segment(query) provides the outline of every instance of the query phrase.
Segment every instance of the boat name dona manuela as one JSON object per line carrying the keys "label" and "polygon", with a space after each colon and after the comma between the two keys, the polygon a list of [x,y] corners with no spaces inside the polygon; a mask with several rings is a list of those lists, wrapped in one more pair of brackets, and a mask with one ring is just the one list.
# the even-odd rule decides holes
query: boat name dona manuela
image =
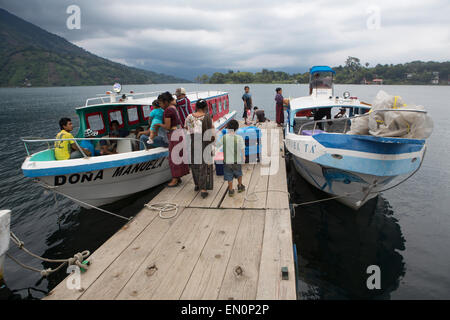
{"label": "boat name dona manuela", "polygon": [[[59,186],[63,185],[67,183],[72,184],[90,182],[98,180],[103,180],[104,176],[104,169],[97,171],[97,173],[93,172],[77,173],[69,175],[61,175],[55,176],[54,181],[54,186]],[[164,162],[165,158],[158,159],[136,164],[118,167],[113,171],[112,178],[113,178],[150,170],[155,169],[161,167]]]}

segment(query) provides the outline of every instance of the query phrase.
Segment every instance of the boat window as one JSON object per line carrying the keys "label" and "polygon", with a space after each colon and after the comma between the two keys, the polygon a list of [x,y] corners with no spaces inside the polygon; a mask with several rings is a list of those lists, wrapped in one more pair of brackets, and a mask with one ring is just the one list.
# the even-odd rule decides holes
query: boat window
{"label": "boat window", "polygon": [[312,76],[311,74],[310,85],[310,94],[312,90],[313,89],[315,88],[320,89],[331,89],[332,87],[333,77],[332,73],[328,72],[322,72],[318,73],[314,73]]}
{"label": "boat window", "polygon": [[210,114],[212,114],[213,110],[212,112],[212,102],[211,101],[207,101],[208,105],[208,109]]}
{"label": "boat window", "polygon": [[142,112],[143,118],[144,120],[148,120],[150,115],[151,109],[150,111],[150,107],[149,105],[145,105],[143,106],[142,107]]}
{"label": "boat window", "polygon": [[122,114],[122,111],[117,109],[118,110],[113,110],[109,111],[109,122],[110,124],[113,120],[117,120],[119,123],[119,127],[121,128],[124,126]]}
{"label": "boat window", "polygon": [[94,131],[98,131],[100,134],[105,132],[105,127],[102,114],[100,113],[92,113],[94,114],[90,114],[86,115],[87,123],[88,128],[92,129]]}
{"label": "boat window", "polygon": [[128,123],[131,125],[135,124],[139,122],[138,109],[138,107],[136,106],[132,106],[127,108],[128,119]]}
{"label": "boat window", "polygon": [[225,97],[222,97],[221,102],[221,111],[219,112],[223,112],[225,109]]}
{"label": "boat window", "polygon": [[217,112],[217,106],[216,102],[214,102],[211,104],[212,108],[212,115],[215,116]]}

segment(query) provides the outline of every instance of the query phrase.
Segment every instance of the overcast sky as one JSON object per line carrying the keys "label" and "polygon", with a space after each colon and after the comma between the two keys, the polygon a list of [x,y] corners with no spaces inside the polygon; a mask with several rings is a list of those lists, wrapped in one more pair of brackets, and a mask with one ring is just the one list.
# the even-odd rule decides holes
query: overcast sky
{"label": "overcast sky", "polygon": [[[0,7],[53,33],[57,34],[97,55],[132,66],[193,78],[198,74],[220,70],[258,71],[263,68],[293,72],[304,72],[312,65],[327,65],[336,66],[344,63],[347,56],[355,56],[370,64],[401,63],[416,60],[448,61],[450,53],[450,0],[401,0],[371,1],[325,0],[303,1],[276,0],[270,1],[260,0],[244,1],[240,0],[214,1],[210,0],[178,1],[128,0],[124,1],[90,0],[75,1],[57,0],[0,0]],[[81,29],[69,30],[65,24],[69,16],[66,12],[68,5],[78,5],[81,11]]]}

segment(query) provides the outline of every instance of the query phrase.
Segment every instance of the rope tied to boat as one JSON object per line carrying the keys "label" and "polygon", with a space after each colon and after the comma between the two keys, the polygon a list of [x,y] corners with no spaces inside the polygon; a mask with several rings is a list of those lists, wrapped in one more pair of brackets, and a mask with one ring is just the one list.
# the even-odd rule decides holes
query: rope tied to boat
{"label": "rope tied to boat", "polygon": [[[38,184],[39,184],[46,189],[50,190],[54,192],[54,194],[59,194],[73,201],[81,204],[85,206],[108,214],[124,220],[130,221],[134,218],[133,216],[129,217],[126,217],[118,214],[95,206],[78,199],[77,199],[66,194],[61,192],[62,191],[57,190],[57,186],[52,186],[45,183],[36,179],[32,180]],[[55,200],[56,202],[56,198],[55,196]]]}
{"label": "rope tied to boat", "polygon": [[73,257],[65,259],[50,259],[42,257],[32,252],[26,248],[24,242],[19,239],[11,230],[10,233],[10,237],[12,241],[19,249],[24,251],[29,255],[42,261],[50,263],[60,263],[60,265],[54,269],[50,268],[45,269],[41,270],[24,264],[12,256],[8,253],[5,255],[17,264],[22,267],[29,270],[40,273],[42,277],[47,277],[53,273],[61,269],[65,265],[76,265],[81,269],[88,270],[90,262],[85,261],[90,255],[90,251],[86,250],[81,252],[76,253]]}

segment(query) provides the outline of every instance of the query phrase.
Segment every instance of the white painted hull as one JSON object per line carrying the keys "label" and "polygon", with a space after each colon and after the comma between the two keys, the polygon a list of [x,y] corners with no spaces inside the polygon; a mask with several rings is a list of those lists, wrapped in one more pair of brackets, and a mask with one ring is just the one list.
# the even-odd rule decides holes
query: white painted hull
{"label": "white painted hull", "polygon": [[[348,172],[350,176],[359,177],[352,180],[354,181],[333,181],[330,188],[329,183],[323,173],[323,167],[317,164],[294,156],[293,161],[296,170],[305,180],[318,189],[330,195],[330,197],[341,196],[335,200],[338,201],[355,210],[359,209],[361,207],[368,201],[378,195],[376,191],[381,190],[389,183],[393,180],[392,177],[379,177],[360,174],[353,172]],[[377,183],[376,187],[371,188],[371,185],[376,181],[386,181],[386,183]],[[348,194],[352,194],[349,196],[345,196]]]}
{"label": "white painted hull", "polygon": [[[117,167],[94,171],[56,176],[40,177],[38,179],[47,185],[52,187],[56,187],[55,191],[69,196],[82,202],[78,202],[82,207],[91,208],[83,203],[84,202],[94,206],[100,206],[114,202],[131,195],[148,189],[164,183],[171,179],[171,174],[168,162],[168,158],[166,157],[160,159],[149,162],[144,162],[135,164],[128,166]],[[122,174],[117,174],[118,170],[122,170]],[[125,172],[129,168],[129,174]],[[88,178],[91,178],[89,182]]]}
{"label": "white painted hull", "polygon": [[[354,137],[349,135],[333,134],[328,133],[314,136],[305,136],[286,133],[286,148],[292,155],[295,168],[303,178],[315,187],[327,193],[332,197],[339,197],[335,199],[356,210],[373,198],[380,192],[400,182],[418,169],[423,158],[425,150],[424,142],[417,140],[411,141],[392,138],[376,138],[360,136]],[[390,148],[387,154],[380,152],[384,148]],[[401,148],[406,149],[406,152],[401,153]]]}

